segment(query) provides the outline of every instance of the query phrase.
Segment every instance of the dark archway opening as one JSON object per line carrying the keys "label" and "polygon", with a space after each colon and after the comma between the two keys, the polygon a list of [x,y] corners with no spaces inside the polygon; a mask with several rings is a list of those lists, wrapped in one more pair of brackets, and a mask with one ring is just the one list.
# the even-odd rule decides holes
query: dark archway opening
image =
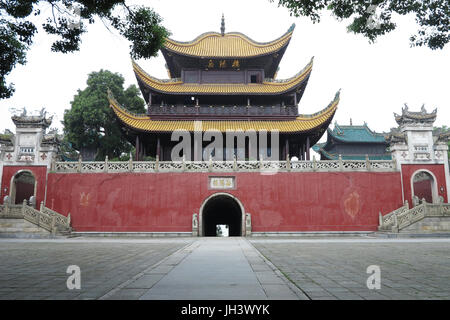
{"label": "dark archway opening", "polygon": [[231,197],[224,195],[219,195],[208,200],[203,209],[203,224],[204,236],[217,236],[217,225],[229,225],[229,236],[242,236],[242,213],[241,208],[237,201]]}
{"label": "dark archway opening", "polygon": [[414,175],[413,181],[414,195],[418,197],[420,201],[421,200],[424,199],[429,203],[433,203],[433,195],[432,191],[434,179],[433,178],[430,173],[423,171],[421,171]]}
{"label": "dark archway opening", "polygon": [[17,173],[14,178],[13,185],[15,193],[15,197],[14,202],[16,204],[22,204],[24,199],[25,200],[29,201],[32,196],[34,196],[35,186],[35,178],[31,173],[27,171]]}

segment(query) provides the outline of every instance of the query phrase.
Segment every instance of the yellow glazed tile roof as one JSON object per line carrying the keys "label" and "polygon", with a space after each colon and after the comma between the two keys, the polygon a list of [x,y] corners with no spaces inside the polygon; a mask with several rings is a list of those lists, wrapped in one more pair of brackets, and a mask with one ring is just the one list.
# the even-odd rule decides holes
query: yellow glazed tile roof
{"label": "yellow glazed tile roof", "polygon": [[180,79],[168,80],[161,80],[153,77],[148,74],[134,61],[132,61],[134,71],[138,79],[154,90],[162,93],[183,94],[262,94],[260,95],[269,94],[280,94],[291,90],[300,84],[309,76],[312,70],[313,62],[313,58],[300,73],[291,78],[284,80],[264,81],[258,84],[253,83],[247,84],[212,84],[204,83],[200,84],[196,83],[183,83]]}
{"label": "yellow glazed tile roof", "polygon": [[215,58],[219,57],[226,58],[239,58],[259,56],[274,53],[288,44],[293,33],[294,25],[283,36],[273,41],[265,43],[257,42],[240,33],[235,32],[227,33],[223,35],[219,33],[213,32],[204,33],[192,41],[188,42],[181,42],[168,38],[163,45],[165,49],[184,55],[206,58]]}
{"label": "yellow glazed tile roof", "polygon": [[324,110],[312,115],[300,115],[295,120],[279,121],[263,121],[259,120],[255,121],[229,120],[204,121],[184,120],[153,120],[147,115],[133,115],[121,107],[113,97],[109,96],[110,105],[118,119],[127,126],[140,131],[153,132],[172,132],[177,130],[198,131],[217,130],[223,132],[230,130],[253,130],[257,131],[268,130],[266,131],[277,130],[283,133],[295,133],[309,131],[319,127],[328,121],[330,122],[336,111],[339,101],[339,93],[337,93],[335,98]]}

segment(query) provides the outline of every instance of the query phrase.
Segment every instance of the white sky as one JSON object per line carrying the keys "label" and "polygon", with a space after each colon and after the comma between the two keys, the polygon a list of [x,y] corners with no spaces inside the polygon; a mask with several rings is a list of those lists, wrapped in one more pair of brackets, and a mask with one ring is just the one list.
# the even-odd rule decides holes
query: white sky
{"label": "white sky", "polygon": [[[163,24],[172,32],[171,38],[180,41],[189,41],[204,32],[213,31],[220,32],[220,20],[223,12],[225,16],[226,32],[237,31],[245,34],[256,41],[264,42],[273,40],[286,32],[293,22],[297,26],[281,63],[277,79],[292,77],[307,64],[311,57],[315,57],[313,71],[303,97],[299,105],[300,113],[314,113],[326,107],[341,87],[341,101],[334,119],[341,124],[348,124],[351,117],[354,124],[362,124],[365,120],[371,129],[380,132],[396,126],[392,112],[400,113],[404,103],[408,103],[410,110],[419,110],[424,102],[428,111],[438,107],[437,126],[450,125],[449,84],[450,65],[449,61],[450,45],[443,50],[433,51],[427,48],[410,48],[409,38],[415,31],[414,17],[397,17],[398,29],[378,39],[375,44],[371,44],[363,37],[346,32],[347,22],[339,22],[327,14],[323,16],[321,23],[314,24],[307,18],[290,17],[287,10],[267,0],[226,1],[206,0],[185,1],[173,0],[154,0],[147,3],[164,18]],[[122,74],[125,78],[125,87],[137,83],[133,73],[129,53],[129,43],[116,33],[110,31],[100,22],[90,26],[83,38],[80,52],[68,54],[52,53],[50,49],[51,39],[44,31],[37,34],[32,48],[28,53],[28,63],[24,66],[17,66],[6,80],[15,84],[16,92],[12,98],[0,101],[0,132],[7,128],[14,130],[8,109],[25,107],[29,110],[39,110],[43,107],[54,116],[53,127],[61,127],[64,110],[70,108],[70,103],[78,90],[86,87],[87,74],[104,69]],[[156,58],[137,61],[149,74],[159,78],[167,78],[164,59],[161,54]],[[133,2],[146,4],[145,0]]]}

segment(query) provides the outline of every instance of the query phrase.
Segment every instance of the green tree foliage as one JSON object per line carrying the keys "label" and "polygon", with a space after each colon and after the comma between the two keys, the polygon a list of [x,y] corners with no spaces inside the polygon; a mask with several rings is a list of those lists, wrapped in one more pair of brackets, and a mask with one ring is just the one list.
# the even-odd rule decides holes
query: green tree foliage
{"label": "green tree foliage", "polygon": [[7,84],[6,77],[14,68],[18,64],[26,64],[26,53],[33,42],[33,38],[38,29],[34,23],[41,15],[41,9],[45,8],[48,15],[44,17],[43,29],[48,33],[57,37],[51,47],[51,51],[66,53],[80,50],[81,36],[87,31],[86,26],[93,23],[97,18],[110,25],[131,42],[130,53],[135,59],[142,58],[149,58],[156,55],[158,50],[169,33],[161,24],[162,18],[151,9],[140,6],[128,7],[125,0],[0,0],[0,99],[9,98],[14,92],[14,84]]}
{"label": "green tree foliage", "polygon": [[122,135],[118,121],[109,105],[107,93],[109,88],[117,101],[123,106],[133,113],[145,113],[145,105],[144,100],[139,97],[139,89],[134,85],[129,86],[125,91],[123,87],[124,79],[120,74],[111,72],[106,70],[101,70],[98,72],[92,72],[88,77],[86,89],[78,91],[71,103],[71,109],[65,111],[63,120],[65,139],[71,143],[74,148],[82,153],[86,150],[94,150],[97,160],[104,160],[106,155],[111,159],[118,158],[124,153],[128,153],[131,149],[131,145]]}
{"label": "green tree foliage", "polygon": [[[366,37],[372,42],[379,36],[387,33],[395,29],[397,25],[391,20],[394,13],[401,15],[414,14],[418,25],[418,29],[416,33],[410,37],[411,46],[427,46],[432,49],[442,49],[450,40],[450,1],[444,0],[350,0],[278,0],[279,6],[284,6],[290,11],[291,15],[309,17],[314,22],[320,22],[320,13],[324,10],[330,10],[338,20],[352,18],[352,23],[348,26],[348,30],[357,34],[361,34]],[[276,0],[268,0],[272,2]]]}

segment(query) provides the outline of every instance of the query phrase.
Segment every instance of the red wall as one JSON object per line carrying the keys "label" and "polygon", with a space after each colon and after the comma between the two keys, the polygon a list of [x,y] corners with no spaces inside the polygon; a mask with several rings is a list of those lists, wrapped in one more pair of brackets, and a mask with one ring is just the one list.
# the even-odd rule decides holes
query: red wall
{"label": "red wall", "polygon": [[[46,180],[47,168],[46,166],[4,166],[3,169],[1,195],[1,203],[3,203],[3,199],[5,196],[10,194],[10,186],[12,177],[20,170],[27,170],[32,172],[37,181],[36,200],[36,204],[38,209],[40,202],[44,200]],[[6,187],[6,192],[4,191]]]}
{"label": "red wall", "polygon": [[[414,173],[418,170],[423,169],[427,170],[433,173],[437,181],[438,195],[444,197],[444,203],[448,203],[445,176],[445,169],[444,165],[402,165],[402,174],[404,189],[405,200],[408,200],[411,208],[412,202],[411,178]],[[441,187],[444,189],[441,191]]]}
{"label": "red wall", "polygon": [[46,205],[65,215],[70,212],[74,229],[80,231],[191,231],[192,213],[198,213],[203,201],[210,195],[217,192],[228,192],[239,199],[247,212],[251,213],[253,231],[307,231],[322,230],[327,231],[376,230],[378,225],[378,212],[385,214],[401,206],[402,200],[400,173],[342,172],[338,173],[280,173],[273,175],[264,175],[253,173],[220,174],[219,176],[231,175],[236,177],[236,190],[208,190],[208,176],[218,176],[218,173],[131,173],[65,174],[49,173]]}

